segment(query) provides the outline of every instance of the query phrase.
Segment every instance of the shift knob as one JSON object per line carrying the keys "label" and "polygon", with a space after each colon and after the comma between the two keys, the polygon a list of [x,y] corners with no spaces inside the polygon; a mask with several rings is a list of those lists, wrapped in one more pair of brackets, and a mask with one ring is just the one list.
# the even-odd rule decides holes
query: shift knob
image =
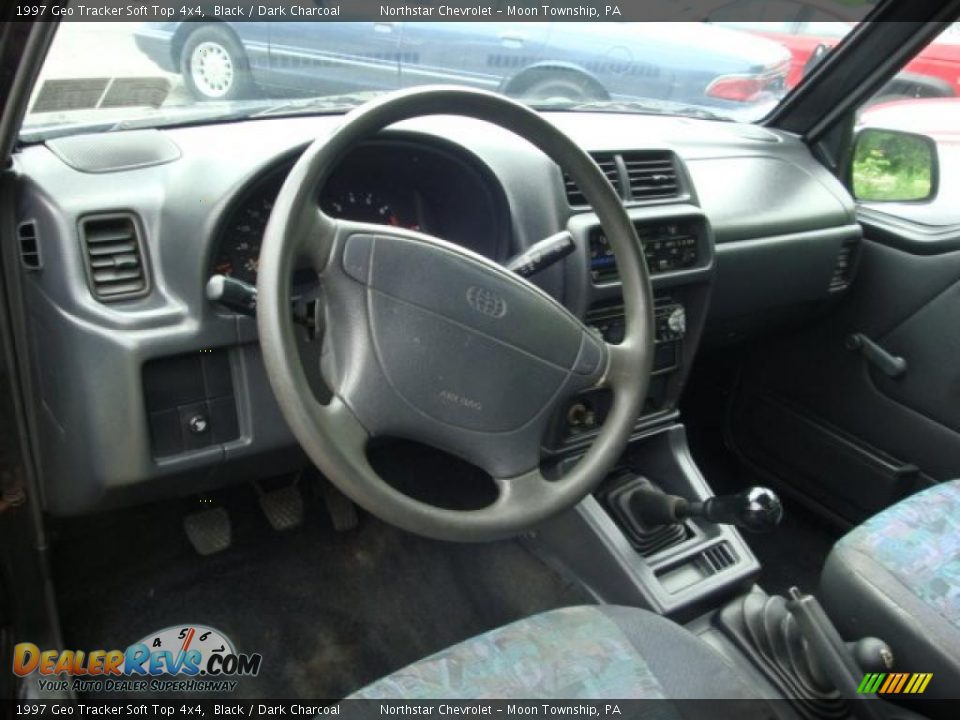
{"label": "shift knob", "polygon": [[866,637],[847,645],[860,668],[866,673],[890,671],[894,665],[894,656],[891,648],[883,641],[874,637]]}
{"label": "shift knob", "polygon": [[705,500],[700,508],[691,507],[690,515],[699,516],[716,523],[733,525],[752,532],[767,532],[773,530],[781,521],[783,514],[782,504],[777,494],[768,488],[756,486],[734,495],[716,496]]}

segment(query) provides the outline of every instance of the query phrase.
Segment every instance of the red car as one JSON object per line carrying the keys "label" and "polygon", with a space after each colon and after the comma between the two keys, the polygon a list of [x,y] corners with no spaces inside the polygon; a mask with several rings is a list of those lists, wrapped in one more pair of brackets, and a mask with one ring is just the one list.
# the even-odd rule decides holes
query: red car
{"label": "red car", "polygon": [[[960,30],[952,26],[916,56],[882,93],[882,97],[950,97],[960,94]],[[714,22],[720,25],[744,30],[778,41],[790,51],[792,60],[787,82],[788,89],[799,83],[818,47],[833,48],[847,35],[856,23],[852,20],[835,19],[818,21],[802,20],[771,22]],[[815,17],[828,17],[828,13],[821,9],[814,9],[809,14]]]}
{"label": "red car", "polygon": [[960,145],[960,98],[939,98],[922,100],[899,100],[875,105],[863,111],[858,119],[858,126],[898,130],[926,135],[931,137],[939,143],[951,143]]}

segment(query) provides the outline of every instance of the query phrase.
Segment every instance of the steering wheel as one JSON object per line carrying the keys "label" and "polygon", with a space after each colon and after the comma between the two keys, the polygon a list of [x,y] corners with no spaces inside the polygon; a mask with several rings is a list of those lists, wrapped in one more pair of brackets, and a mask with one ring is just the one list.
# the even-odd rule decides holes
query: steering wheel
{"label": "steering wheel", "polygon": [[[646,396],[652,360],[652,294],[640,242],[617,194],[593,160],[563,133],[527,106],[485,91],[432,86],[384,95],[350,112],[334,132],[309,146],[289,173],[277,197],[263,240],[258,275],[258,328],[267,375],[286,421],[311,460],[342,492],[376,516],[409,531],[434,538],[461,541],[490,540],[514,535],[579,502],[606,476],[624,449]],[[486,258],[424,233],[328,217],[316,201],[328,175],[356,145],[397,121],[439,114],[465,116],[497,125],[527,140],[568,171],[594,209],[617,257],[626,318],[623,342],[609,345],[544,291]],[[487,471],[498,487],[498,498],[482,510],[452,510],[417,500],[391,487],[371,468],[366,451],[369,439],[381,436],[404,438],[442,449]],[[612,407],[590,449],[559,479],[548,480],[540,468],[540,446],[550,417],[575,394],[592,387],[609,387],[613,396]],[[308,261],[318,274],[325,306],[324,375],[333,397],[323,404],[312,393],[298,353],[291,309],[291,278],[297,262]]]}

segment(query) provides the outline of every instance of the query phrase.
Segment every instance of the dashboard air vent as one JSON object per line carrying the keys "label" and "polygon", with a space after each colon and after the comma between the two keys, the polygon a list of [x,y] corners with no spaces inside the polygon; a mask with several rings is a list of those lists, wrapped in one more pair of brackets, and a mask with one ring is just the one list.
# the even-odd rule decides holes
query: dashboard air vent
{"label": "dashboard air vent", "polygon": [[[612,154],[593,154],[592,156],[613,186],[618,195],[622,195],[621,179],[616,156]],[[567,201],[572,206],[584,206],[588,205],[587,199],[567,172],[563,170],[563,176]]]}
{"label": "dashboard air vent", "polygon": [[643,200],[660,199],[677,197],[680,192],[678,177],[672,154],[660,152],[638,152],[624,154],[623,159],[627,175],[629,188],[629,200]]}
{"label": "dashboard air vent", "polygon": [[80,232],[91,290],[97,299],[106,302],[140,296],[148,290],[147,278],[144,266],[140,234],[134,217],[128,214],[112,214],[87,217],[80,221]]}
{"label": "dashboard air vent", "polygon": [[839,253],[831,276],[829,287],[829,292],[838,292],[844,290],[849,286],[852,274],[855,245],[854,243],[844,244]]}
{"label": "dashboard air vent", "polygon": [[17,229],[17,234],[20,252],[20,256],[23,267],[29,271],[36,271],[42,268],[42,262],[36,225],[33,221],[28,221],[20,224]]}

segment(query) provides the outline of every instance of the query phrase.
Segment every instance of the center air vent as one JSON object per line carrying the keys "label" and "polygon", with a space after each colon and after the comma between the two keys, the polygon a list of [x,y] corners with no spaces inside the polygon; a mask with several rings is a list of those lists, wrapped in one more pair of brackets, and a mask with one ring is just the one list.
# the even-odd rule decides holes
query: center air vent
{"label": "center air vent", "polygon": [[628,180],[629,192],[629,200],[646,200],[678,197],[679,187],[677,173],[671,154],[660,152],[636,152],[624,154],[623,159]]}
{"label": "center air vent", "polygon": [[[681,185],[674,156],[670,151],[657,150],[653,151],[636,151],[621,153],[591,154],[619,195],[625,202],[637,202],[654,201],[677,198],[681,195]],[[567,201],[571,207],[588,207],[588,201],[569,174],[563,170],[563,176]]]}
{"label": "center air vent", "polygon": [[[612,154],[593,154],[593,158],[613,186],[618,195],[622,195],[622,189],[620,173],[616,156]],[[585,206],[589,204],[585,196],[568,173],[563,170],[563,176],[568,203],[572,206]]]}
{"label": "center air vent", "polygon": [[92,292],[97,299],[106,302],[135,297],[145,294],[148,289],[147,278],[143,262],[142,245],[137,223],[134,217],[128,214],[112,214],[87,217],[80,222],[80,233],[87,266],[89,284]]}

